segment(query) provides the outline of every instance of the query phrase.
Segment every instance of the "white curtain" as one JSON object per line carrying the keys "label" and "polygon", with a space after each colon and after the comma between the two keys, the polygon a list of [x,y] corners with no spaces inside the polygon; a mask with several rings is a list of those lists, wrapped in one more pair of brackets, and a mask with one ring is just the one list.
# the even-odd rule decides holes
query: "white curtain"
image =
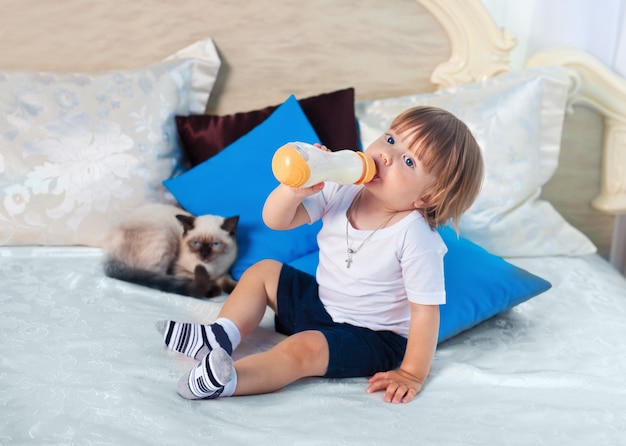
{"label": "white curtain", "polygon": [[521,68],[528,57],[539,50],[557,47],[571,47],[583,50],[591,54],[626,78],[626,0],[481,0],[490,12],[499,26],[509,29],[517,36],[518,44],[512,56],[514,68]]}
{"label": "white curtain", "polygon": [[[519,42],[511,56],[513,68],[522,68],[529,57],[539,50],[558,47],[567,47],[579,49],[588,52],[622,76],[626,78],[626,0],[481,0],[499,26],[512,30]],[[611,260],[615,267],[626,276],[626,214],[616,217],[611,255]]]}

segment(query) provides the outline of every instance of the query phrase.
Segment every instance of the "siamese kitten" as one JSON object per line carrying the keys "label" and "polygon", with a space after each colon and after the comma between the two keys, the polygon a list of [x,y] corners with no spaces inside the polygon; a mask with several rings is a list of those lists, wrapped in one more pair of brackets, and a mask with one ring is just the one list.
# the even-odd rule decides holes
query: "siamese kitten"
{"label": "siamese kitten", "polygon": [[230,275],[229,271],[237,256],[236,230],[239,216],[226,218],[213,215],[195,217],[175,206],[154,203],[141,206],[121,220],[109,233],[106,242],[107,255],[104,266],[105,274],[110,277],[170,292],[197,297],[213,297],[232,290],[236,283]]}

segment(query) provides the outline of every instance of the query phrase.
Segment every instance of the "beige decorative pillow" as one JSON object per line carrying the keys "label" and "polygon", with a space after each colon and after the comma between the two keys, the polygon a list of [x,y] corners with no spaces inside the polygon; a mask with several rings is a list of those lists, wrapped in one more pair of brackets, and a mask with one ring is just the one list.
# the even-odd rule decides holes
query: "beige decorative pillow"
{"label": "beige decorative pillow", "polygon": [[181,151],[175,123],[175,114],[203,113],[220,66],[220,60],[211,38],[191,45],[164,60],[139,69],[98,73],[77,73],[67,74],[28,72],[0,72],[0,244],[92,245],[99,246],[110,222],[146,201],[167,201],[167,193],[161,183],[180,169]]}

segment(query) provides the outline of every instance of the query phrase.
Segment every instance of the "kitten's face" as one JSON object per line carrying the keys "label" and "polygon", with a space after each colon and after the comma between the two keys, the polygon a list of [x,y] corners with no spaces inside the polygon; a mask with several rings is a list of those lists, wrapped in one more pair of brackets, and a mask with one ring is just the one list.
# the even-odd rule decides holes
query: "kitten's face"
{"label": "kitten's face", "polygon": [[183,231],[178,261],[179,266],[192,273],[196,265],[201,264],[206,268],[211,278],[216,278],[225,273],[229,270],[236,258],[237,254],[236,229],[238,217],[223,218],[219,216],[207,215],[194,218],[189,216],[180,215],[176,216],[183,226]]}
{"label": "kitten's face", "polygon": [[199,260],[204,263],[207,263],[224,254],[228,249],[230,240],[226,240],[222,237],[216,235],[197,233],[200,231],[193,231],[182,237],[189,252],[195,254]]}

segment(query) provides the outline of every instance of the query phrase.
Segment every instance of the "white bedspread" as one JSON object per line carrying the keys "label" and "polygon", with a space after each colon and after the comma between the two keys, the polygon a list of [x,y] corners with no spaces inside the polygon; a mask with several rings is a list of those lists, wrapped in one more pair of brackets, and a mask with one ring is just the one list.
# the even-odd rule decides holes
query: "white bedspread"
{"label": "white bedspread", "polygon": [[[554,283],[551,290],[439,346],[428,383],[422,394],[409,405],[383,404],[381,394],[365,394],[366,379],[325,380],[308,378],[275,394],[197,402],[186,401],[176,394],[176,381],[194,362],[164,348],[153,322],[164,319],[211,322],[224,298],[203,301],[162,293],[106,278],[101,274],[101,251],[89,248],[21,248],[0,248],[0,444],[193,444],[224,445],[246,444],[301,445],[343,444],[482,445],[626,445],[626,281],[599,257],[524,259],[515,262]],[[281,337],[271,332],[272,318],[268,313],[263,326],[244,343],[237,354],[266,348]]]}

